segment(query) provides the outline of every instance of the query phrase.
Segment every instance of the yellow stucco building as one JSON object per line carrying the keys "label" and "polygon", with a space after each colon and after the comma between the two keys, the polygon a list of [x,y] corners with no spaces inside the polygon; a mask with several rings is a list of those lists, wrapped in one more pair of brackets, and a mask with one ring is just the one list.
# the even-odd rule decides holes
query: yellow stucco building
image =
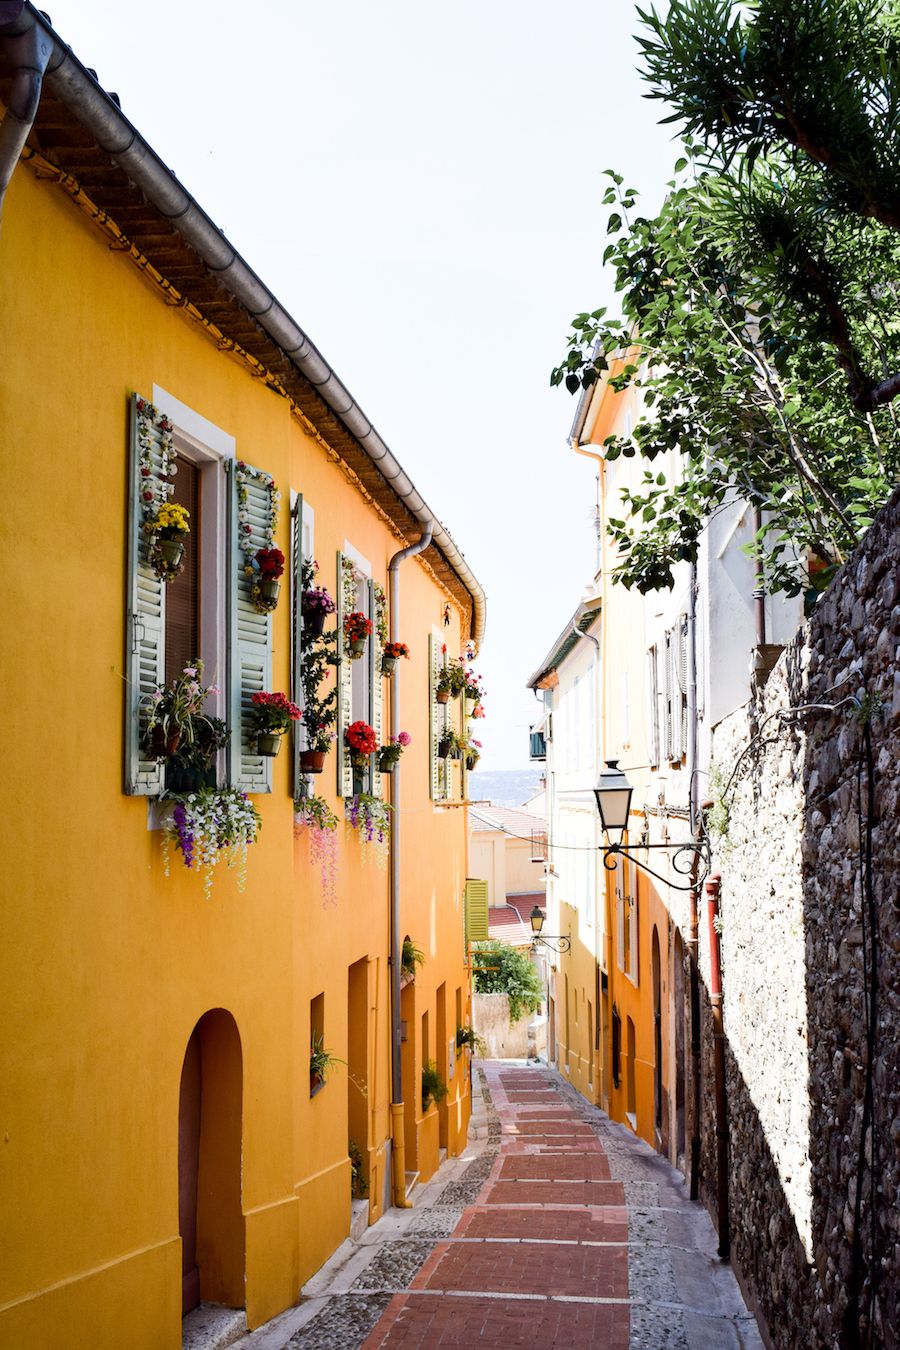
{"label": "yellow stucco building", "polygon": [[[469,1064],[455,1049],[456,1028],[470,1020],[461,907],[467,868],[463,770],[437,757],[437,739],[449,722],[462,729],[465,705],[434,700],[439,665],[482,637],[484,594],[460,553],[330,366],[33,6],[18,14],[16,43],[0,31],[0,114],[22,123],[16,83],[21,55],[45,70],[38,108],[4,200],[0,246],[0,430],[6,630],[0,661],[7,714],[2,753],[5,918],[0,975],[4,995],[0,1175],[0,1347],[160,1350],[180,1345],[182,1309],[198,1299],[244,1308],[251,1329],[295,1301],[300,1287],[349,1232],[352,1142],[359,1154],[371,1221],[464,1146],[469,1112]],[[217,787],[245,794],[262,820],[243,867],[215,866],[210,893],[177,839],[167,835],[169,770],[146,750],[147,701],[196,657],[203,659],[208,707],[229,729],[212,769]],[[300,772],[304,731],[269,758],[255,741],[252,694],[277,691],[300,701],[310,638],[302,626],[302,564],[312,559],[341,616],[354,606],[374,624],[363,659],[354,662],[339,633],[335,666],[338,738],[316,778]],[[144,523],[171,484],[192,513],[188,565],[178,599]],[[397,772],[381,775],[370,755],[356,784],[342,733],[357,719],[373,726],[384,744],[401,728],[412,737]],[[390,843],[368,842],[349,822],[355,786],[394,809]],[[285,555],[276,608],[259,609],[253,558],[268,547]],[[338,820],[323,839],[295,816],[295,802],[313,791]],[[433,1060],[450,1090],[439,1106],[422,1101],[421,1072]],[[386,633],[411,649],[392,679],[381,672]],[[396,954],[407,936],[425,957],[402,987]],[[313,1044],[338,1057],[322,1084],[309,1073]],[[216,857],[228,824],[206,830]]]}

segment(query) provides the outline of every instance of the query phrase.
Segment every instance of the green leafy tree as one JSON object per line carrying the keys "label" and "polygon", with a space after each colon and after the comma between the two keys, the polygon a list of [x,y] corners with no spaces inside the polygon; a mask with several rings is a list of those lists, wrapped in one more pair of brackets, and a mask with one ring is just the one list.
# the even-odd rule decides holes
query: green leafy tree
{"label": "green leafy tree", "polygon": [[859,411],[870,412],[900,395],[894,326],[871,330],[861,342],[865,303],[873,288],[889,288],[896,309],[895,268],[882,266],[867,276],[858,265],[900,229],[900,16],[895,0],[672,0],[662,18],[654,9],[640,13],[646,34],[638,38],[652,97],[664,100],[674,111],[663,120],[681,123],[687,136],[699,138],[711,163],[719,170],[735,167],[731,198],[758,260],[796,304],[809,335],[831,344],[847,380],[848,395]]}
{"label": "green leafy tree", "polygon": [[[834,368],[823,362],[821,334],[807,331],[804,294],[776,288],[773,268],[754,267],[745,218],[735,206],[733,181],[701,172],[694,182],[673,184],[657,217],[636,216],[637,195],[609,170],[610,240],[604,259],[614,267],[622,317],[612,319],[601,309],[574,319],[567,357],[550,380],[578,393],[604,375],[615,389],[639,386],[644,412],[632,436],[610,436],[604,444],[607,460],[639,455],[647,463],[639,486],[623,493],[623,513],[607,520],[619,557],[617,575],[624,585],[645,592],[673,585],[675,562],[697,558],[701,533],[710,518],[740,497],[760,507],[766,523],[755,547],[765,561],[769,588],[796,594],[807,585],[806,555],[818,557],[824,580],[850,550],[898,478],[900,442],[890,410],[864,415],[846,401]],[[862,287],[874,265],[871,252],[855,266],[848,252],[840,256],[849,278]],[[878,263],[894,266],[896,241],[882,232]],[[655,466],[673,451],[681,469],[672,477]],[[682,174],[692,153],[691,146],[676,168]],[[881,300],[880,315],[889,326],[888,303]]]}
{"label": "green leafy tree", "polygon": [[543,993],[539,972],[526,954],[495,940],[475,943],[474,986],[477,993],[504,993],[508,997],[510,1023],[516,1022],[527,1012],[535,1013],[540,1009]]}

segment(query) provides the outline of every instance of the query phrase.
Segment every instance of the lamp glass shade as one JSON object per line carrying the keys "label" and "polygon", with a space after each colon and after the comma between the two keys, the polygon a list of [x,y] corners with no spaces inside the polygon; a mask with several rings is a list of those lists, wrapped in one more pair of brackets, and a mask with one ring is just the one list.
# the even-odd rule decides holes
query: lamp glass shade
{"label": "lamp glass shade", "polygon": [[597,785],[594,790],[602,827],[608,836],[618,835],[620,841],[628,825],[631,798],[633,789],[616,760],[606,761],[606,768],[601,774]]}
{"label": "lamp glass shade", "polygon": [[539,906],[535,905],[531,912],[530,919],[532,930],[535,935],[540,935],[544,922],[544,915]]}

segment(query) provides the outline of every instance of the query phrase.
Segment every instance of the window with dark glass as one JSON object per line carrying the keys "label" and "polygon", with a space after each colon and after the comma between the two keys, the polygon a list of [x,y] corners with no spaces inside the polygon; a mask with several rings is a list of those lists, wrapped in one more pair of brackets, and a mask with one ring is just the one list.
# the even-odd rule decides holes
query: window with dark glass
{"label": "window with dark glass", "polygon": [[200,497],[200,470],[196,464],[178,454],[176,458],[177,471],[174,480],[173,502],[185,507],[189,511],[190,531],[186,538],[183,571],[166,589],[165,658],[165,677],[167,683],[176,678],[184,668],[200,655],[200,548],[201,526]]}

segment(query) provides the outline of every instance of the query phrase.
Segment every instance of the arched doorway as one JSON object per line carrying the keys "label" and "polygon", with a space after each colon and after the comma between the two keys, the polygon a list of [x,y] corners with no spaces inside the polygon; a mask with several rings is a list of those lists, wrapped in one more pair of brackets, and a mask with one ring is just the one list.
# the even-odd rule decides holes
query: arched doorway
{"label": "arched doorway", "polygon": [[245,1240],[241,1202],[242,1126],[242,1054],[239,1034],[233,1016],[221,1008],[206,1013],[195,1026],[185,1051],[180,1082],[178,1148],[178,1190],[179,1230],[182,1241],[182,1304],[183,1316],[202,1300],[232,1307],[244,1307]]}
{"label": "arched doorway", "polygon": [[662,1033],[660,947],[658,929],[654,924],[652,938],[652,953],[651,957],[654,1030],[654,1117],[657,1147],[662,1147],[668,1154],[668,1142],[663,1137],[663,1101],[664,1097],[663,1078],[663,1042]]}

